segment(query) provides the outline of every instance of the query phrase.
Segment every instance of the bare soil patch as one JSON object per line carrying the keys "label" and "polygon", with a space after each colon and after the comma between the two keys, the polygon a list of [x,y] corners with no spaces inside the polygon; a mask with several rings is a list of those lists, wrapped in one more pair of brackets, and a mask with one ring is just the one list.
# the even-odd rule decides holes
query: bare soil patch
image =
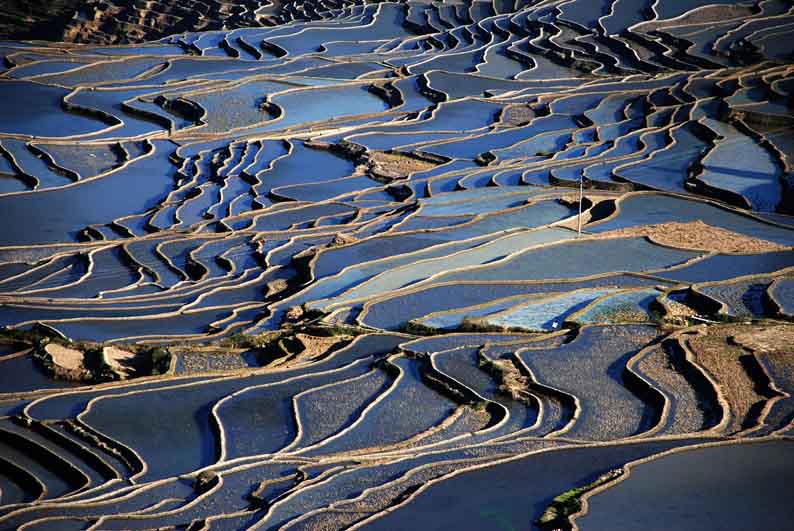
{"label": "bare soil patch", "polygon": [[655,243],[667,246],[691,250],[725,253],[756,253],[785,250],[790,248],[773,242],[754,238],[709,225],[701,221],[691,222],[672,222],[660,224],[639,226],[614,230],[598,235],[601,238],[627,237],[634,236],[645,236]]}

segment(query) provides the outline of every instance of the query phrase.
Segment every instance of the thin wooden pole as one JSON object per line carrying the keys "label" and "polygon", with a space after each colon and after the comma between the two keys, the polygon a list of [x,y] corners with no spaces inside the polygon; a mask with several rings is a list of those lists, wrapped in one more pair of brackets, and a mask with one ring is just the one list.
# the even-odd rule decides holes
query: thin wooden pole
{"label": "thin wooden pole", "polygon": [[582,223],[582,213],[583,191],[583,177],[580,173],[580,178],[579,201],[578,224],[578,237],[582,236],[581,235]]}

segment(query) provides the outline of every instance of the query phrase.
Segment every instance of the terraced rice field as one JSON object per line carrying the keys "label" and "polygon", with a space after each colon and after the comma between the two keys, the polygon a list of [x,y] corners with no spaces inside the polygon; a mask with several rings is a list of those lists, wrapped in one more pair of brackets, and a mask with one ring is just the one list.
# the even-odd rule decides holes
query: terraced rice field
{"label": "terraced rice field", "polygon": [[[70,23],[55,25],[57,40],[88,42],[0,41],[0,529],[263,529],[700,529],[790,527],[794,511],[783,497],[794,473],[794,51],[794,7],[786,0],[733,2],[719,0],[363,1],[196,2],[82,3]],[[46,16],[31,9],[28,22]]]}

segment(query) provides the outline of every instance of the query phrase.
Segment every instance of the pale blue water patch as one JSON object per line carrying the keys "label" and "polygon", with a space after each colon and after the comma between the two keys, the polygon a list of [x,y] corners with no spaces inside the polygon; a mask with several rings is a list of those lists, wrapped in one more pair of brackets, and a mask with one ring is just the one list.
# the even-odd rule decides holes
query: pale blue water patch
{"label": "pale blue water patch", "polygon": [[71,91],[67,89],[23,81],[0,80],[0,133],[48,137],[58,137],[89,134],[106,128],[107,124],[99,120],[76,114],[64,112],[61,107],[62,99]]}
{"label": "pale blue water patch", "polygon": [[462,272],[441,275],[433,282],[441,282],[471,280],[539,280],[572,278],[614,271],[632,271],[637,272],[666,267],[682,263],[701,254],[697,252],[677,250],[653,244],[644,238],[621,238],[605,240],[576,241],[539,249],[531,250],[494,265]]}
{"label": "pale blue water patch", "polygon": [[564,282],[548,282],[532,284],[520,283],[495,283],[491,282],[453,283],[445,285],[431,284],[417,291],[388,298],[371,305],[362,320],[366,325],[389,330],[397,330],[411,320],[433,313],[478,305],[513,296],[551,293],[580,289],[606,287],[619,289],[659,284],[658,281],[618,274],[591,280]]}
{"label": "pale blue water patch", "polygon": [[414,321],[420,324],[437,330],[448,331],[453,331],[461,327],[465,319],[481,317],[507,310],[514,306],[523,300],[535,298],[536,296],[530,295],[525,296],[511,297],[496,300],[485,305],[461,308],[451,312],[425,316]]}
{"label": "pale blue water patch", "polygon": [[537,301],[516,305],[511,309],[499,313],[483,316],[484,324],[512,328],[518,328],[529,331],[551,331],[559,328],[564,320],[570,315],[583,308],[598,298],[611,292],[613,290],[600,290],[596,289],[572,292],[567,294],[551,297]]}
{"label": "pale blue water patch", "polygon": [[394,82],[393,85],[400,93],[404,103],[396,109],[400,111],[405,112],[414,112],[431,107],[435,103],[429,99],[421,92],[417,83],[417,78],[409,77],[410,78],[400,79]]}
{"label": "pale blue water patch", "polygon": [[572,22],[586,28],[593,29],[597,27],[599,18],[610,13],[610,8],[613,4],[613,0],[596,0],[591,2],[581,3],[579,2],[563,4],[560,9],[560,19]]}
{"label": "pale blue water patch", "polygon": [[323,57],[347,57],[362,54],[368,54],[373,52],[381,46],[388,43],[388,39],[383,41],[357,42],[343,41],[327,42],[322,45],[324,49]]}
{"label": "pale blue water patch", "polygon": [[517,233],[499,238],[479,246],[450,255],[437,258],[431,261],[409,263],[399,268],[394,268],[377,278],[355,287],[335,298],[330,302],[339,304],[356,298],[369,299],[429,278],[434,275],[459,268],[489,263],[528,247],[569,239],[575,237],[573,231],[551,228],[543,230]]}
{"label": "pale blue water patch", "polygon": [[[377,263],[363,263],[346,271],[337,277],[329,276],[336,271],[328,271],[325,278],[321,278],[302,292],[294,300],[294,304],[308,303],[312,307],[325,307],[327,303],[318,301],[338,295],[351,288],[391,268],[395,268],[416,262],[416,261],[441,257],[482,244],[482,240],[471,242],[458,242],[450,245],[431,247],[417,254],[400,256],[397,252],[392,259]],[[315,272],[315,276],[319,278],[321,273]],[[343,264],[336,264],[337,268]]]}
{"label": "pale blue water patch", "polygon": [[442,70],[452,72],[474,72],[478,64],[483,61],[486,48],[483,46],[463,52],[457,52],[453,54],[442,54],[434,56],[428,60],[424,58],[404,64],[408,67],[409,72],[413,74],[422,74],[432,70]]}
{"label": "pale blue water patch", "polygon": [[486,215],[472,224],[463,226],[456,230],[439,233],[439,236],[449,239],[466,238],[517,228],[529,228],[540,227],[569,217],[574,214],[574,209],[555,200],[543,200],[529,205],[502,212]]}
{"label": "pale blue water patch", "polygon": [[654,314],[651,309],[651,305],[661,293],[655,289],[646,289],[603,296],[602,300],[597,300],[591,307],[575,316],[575,321],[582,324],[610,324],[614,322],[623,322],[627,320],[631,322],[641,322],[653,320]]}

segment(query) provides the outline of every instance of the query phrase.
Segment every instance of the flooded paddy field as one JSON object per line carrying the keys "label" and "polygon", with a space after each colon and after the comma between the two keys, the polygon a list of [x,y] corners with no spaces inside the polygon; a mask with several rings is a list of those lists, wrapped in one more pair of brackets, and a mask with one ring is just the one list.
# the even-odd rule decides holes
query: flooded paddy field
{"label": "flooded paddy field", "polygon": [[[793,517],[784,495],[794,472],[794,115],[794,9],[789,2],[565,0],[515,2],[426,0],[365,2],[359,0],[206,2],[81,3],[68,22],[53,20],[46,40],[4,40],[0,45],[0,529],[140,530],[523,529],[785,529]],[[16,33],[0,23],[0,35],[34,38],[27,25],[47,17],[34,9]]]}

